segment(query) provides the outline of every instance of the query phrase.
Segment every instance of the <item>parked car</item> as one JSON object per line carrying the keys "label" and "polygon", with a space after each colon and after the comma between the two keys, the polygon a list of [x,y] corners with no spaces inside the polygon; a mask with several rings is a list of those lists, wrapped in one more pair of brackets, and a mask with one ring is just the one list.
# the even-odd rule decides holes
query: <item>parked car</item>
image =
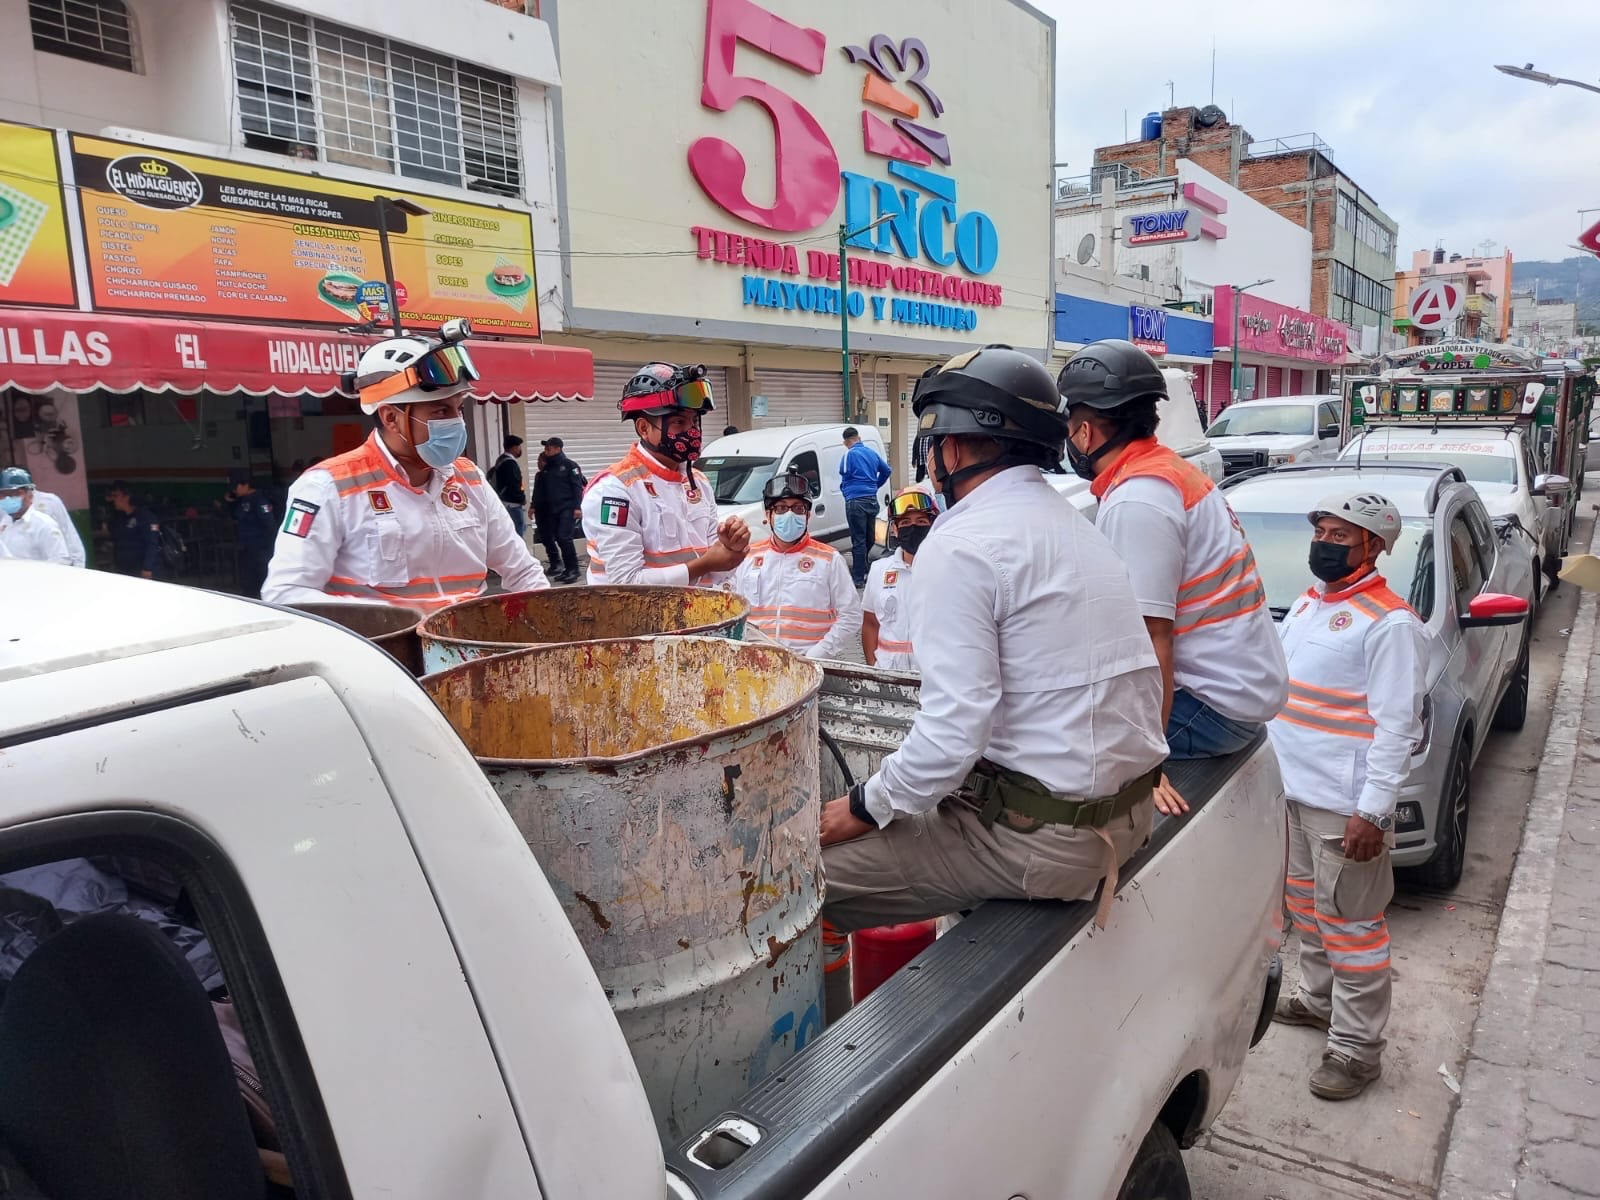
{"label": "parked car", "polygon": [[1415,749],[1397,809],[1393,861],[1397,867],[1415,866],[1426,885],[1447,890],[1458,884],[1464,864],[1470,804],[1469,773],[1490,729],[1521,729],[1529,700],[1530,621],[1537,575],[1523,543],[1508,525],[1496,526],[1460,468],[1421,463],[1343,462],[1286,466],[1225,482],[1226,495],[1251,544],[1275,618],[1280,619],[1313,581],[1306,564],[1311,527],[1306,514],[1331,492],[1369,489],[1390,498],[1402,515],[1402,532],[1394,550],[1377,562],[1393,591],[1407,600],[1432,633],[1423,737]]}
{"label": "parked car", "polygon": [[1229,405],[1205,432],[1222,457],[1227,475],[1257,468],[1288,463],[1331,460],[1337,456],[1340,443],[1340,401],[1336,395],[1305,395],[1241,401]]}
{"label": "parked car", "polygon": [[[280,1195],[507,1200],[905,1199],[1025,1196],[1144,1200],[1187,1194],[1181,1153],[1217,1116],[1276,1002],[1285,812],[1276,759],[1263,743],[1226,759],[1174,765],[1193,813],[1157,823],[1151,842],[1126,863],[1107,929],[1093,928],[1090,903],[989,902],[826,1030],[812,1011],[771,1028],[805,1046],[744,1094],[706,1097],[711,1123],[665,1145],[613,1006],[656,1005],[723,981],[695,952],[639,965],[631,995],[608,997],[539,858],[586,852],[587,841],[531,845],[445,716],[396,662],[345,630],[310,617],[193,589],[21,562],[4,568],[31,602],[13,613],[0,647],[0,725],[6,805],[0,815],[0,874],[6,877],[8,985],[0,1032],[9,1114],[0,1138],[9,1183],[96,1163],[99,1183],[160,1179],[170,1195],[261,1195],[263,1167]],[[179,927],[208,941],[204,976],[147,920],[59,920],[51,901],[18,892],[18,872],[90,860],[162,891]],[[916,702],[915,682],[829,672],[818,713],[855,772],[899,743]],[[669,839],[687,806],[731,813],[772,739],[755,736],[736,794],[733,771],[678,775],[661,785]],[[731,913],[803,901],[762,896],[770,882],[706,876],[701,883]],[[249,1072],[230,1059],[205,989],[219,973]],[[35,929],[53,960],[22,987]],[[792,948],[730,936],[756,964]],[[984,1152],[956,1136],[987,1112]],[[749,1027],[749,1012],[732,1003],[715,1020]],[[606,920],[599,900],[579,895],[584,920]],[[646,887],[650,862],[614,869]],[[741,812],[774,857],[768,826]],[[690,737],[680,755],[699,758],[707,743]]]}
{"label": "parked car", "polygon": [[1431,427],[1420,424],[1369,427],[1349,443],[1339,457],[1368,463],[1399,462],[1433,462],[1457,466],[1477,491],[1492,519],[1514,523],[1534,563],[1535,579],[1541,572],[1553,581],[1569,541],[1575,516],[1575,490],[1566,476],[1537,474],[1525,426],[1498,423],[1481,425],[1450,425]]}
{"label": "parked car", "polygon": [[[1202,428],[1188,372],[1172,368],[1163,368],[1162,373],[1167,382],[1169,398],[1157,402],[1159,421],[1156,436],[1160,443],[1176,452],[1201,470],[1215,482],[1224,479],[1224,458],[1210,441]],[[1047,474],[1051,484],[1092,520],[1099,506],[1089,491],[1088,483],[1066,468]]]}
{"label": "parked car", "polygon": [[[849,532],[840,484],[839,468],[845,449],[842,439],[845,423],[772,427],[747,431],[718,438],[706,445],[696,467],[707,475],[717,500],[719,517],[740,516],[758,537],[764,536],[763,485],[780,471],[791,467],[813,481],[813,505],[810,534],[822,542],[848,537]],[[864,424],[857,426],[862,442],[888,459],[878,428]],[[887,484],[880,490],[880,508],[885,509],[890,490]]]}

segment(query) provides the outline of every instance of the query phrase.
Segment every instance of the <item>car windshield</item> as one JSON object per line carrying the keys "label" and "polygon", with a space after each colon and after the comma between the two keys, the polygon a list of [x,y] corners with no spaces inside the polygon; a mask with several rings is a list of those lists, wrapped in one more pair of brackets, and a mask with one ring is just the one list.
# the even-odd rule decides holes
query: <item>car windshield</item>
{"label": "car windshield", "polygon": [[1313,431],[1314,405],[1269,405],[1241,407],[1225,412],[1207,430],[1207,437],[1232,436],[1311,435]]}
{"label": "car windshield", "polygon": [[717,504],[742,504],[759,502],[762,497],[762,488],[774,473],[775,458],[734,456],[701,458],[694,465],[709,478]]}
{"label": "car windshield", "polygon": [[[1516,486],[1516,461],[1510,454],[1496,453],[1488,446],[1445,442],[1430,444],[1410,440],[1386,444],[1381,437],[1373,437],[1360,451],[1363,462],[1379,462],[1386,460],[1445,463],[1460,468],[1468,482]],[[1355,444],[1345,450],[1340,457],[1355,458],[1357,451]]]}
{"label": "car windshield", "polygon": [[[1266,588],[1269,606],[1278,617],[1315,582],[1307,564],[1312,530],[1305,513],[1236,512],[1247,537]],[[1432,614],[1434,577],[1431,522],[1420,518],[1407,518],[1402,521],[1402,532],[1393,552],[1379,557],[1378,568],[1394,591],[1407,600],[1425,621]]]}

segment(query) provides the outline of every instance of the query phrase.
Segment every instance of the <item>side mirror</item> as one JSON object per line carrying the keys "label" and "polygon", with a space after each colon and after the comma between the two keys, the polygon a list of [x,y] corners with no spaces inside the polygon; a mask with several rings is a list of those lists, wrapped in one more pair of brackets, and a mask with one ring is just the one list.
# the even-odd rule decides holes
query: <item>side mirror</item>
{"label": "side mirror", "polygon": [[1529,603],[1519,597],[1498,593],[1484,593],[1470,600],[1467,615],[1459,619],[1459,625],[1463,628],[1479,628],[1520,624],[1529,614]]}
{"label": "side mirror", "polygon": [[1542,474],[1535,477],[1532,494],[1536,496],[1544,496],[1548,495],[1560,497],[1565,496],[1571,486],[1571,481],[1569,477],[1557,474]]}
{"label": "side mirror", "polygon": [[1322,426],[1319,431],[1319,438],[1325,439],[1330,438],[1336,438],[1339,434],[1339,427],[1336,423]]}

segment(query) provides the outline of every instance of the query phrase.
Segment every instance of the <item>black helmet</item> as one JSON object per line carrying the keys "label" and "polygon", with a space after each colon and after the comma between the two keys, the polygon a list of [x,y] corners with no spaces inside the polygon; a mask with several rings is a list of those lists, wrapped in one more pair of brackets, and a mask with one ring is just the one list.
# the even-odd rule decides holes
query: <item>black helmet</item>
{"label": "black helmet", "polygon": [[663,416],[675,410],[714,411],[715,405],[704,365],[682,366],[664,362],[650,362],[641,367],[625,386],[618,406],[622,419],[629,420],[641,416]]}
{"label": "black helmet", "polygon": [[975,435],[1044,448],[1052,461],[1059,461],[1068,428],[1064,404],[1047,370],[1036,360],[1008,346],[993,345],[961,354],[920,377],[913,401],[919,439],[947,435]]}
{"label": "black helmet", "polygon": [[796,470],[790,469],[771,478],[763,487],[763,508],[771,508],[775,503],[787,499],[802,499],[809,505],[813,503],[809,483],[805,476]]}
{"label": "black helmet", "polygon": [[1167,398],[1168,392],[1165,379],[1155,361],[1147,352],[1127,340],[1107,339],[1090,344],[1075,354],[1063,367],[1057,381],[1060,392],[1068,409],[1082,405],[1101,411],[1114,409],[1128,403],[1144,399]]}

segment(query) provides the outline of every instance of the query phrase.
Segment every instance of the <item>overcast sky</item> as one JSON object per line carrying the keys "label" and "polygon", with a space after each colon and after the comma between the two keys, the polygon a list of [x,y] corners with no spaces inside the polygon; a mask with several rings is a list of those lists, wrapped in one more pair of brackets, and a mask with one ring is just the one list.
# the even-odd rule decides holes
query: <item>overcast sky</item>
{"label": "overcast sky", "polygon": [[1332,159],[1399,223],[1398,263],[1409,266],[1410,252],[1443,241],[1446,250],[1470,255],[1487,238],[1520,259],[1559,259],[1579,253],[1569,248],[1581,228],[1576,210],[1600,207],[1600,94],[1564,85],[1553,88],[1499,74],[1494,63],[1532,64],[1555,75],[1600,84],[1600,0],[1449,0],[1428,4],[1373,0],[1340,0],[1335,4],[1262,3],[1258,0],[1210,0],[1205,4],[1086,5],[1082,0],[1031,0],[1057,20],[1057,159],[1068,161],[1065,176],[1089,172],[1094,147],[1123,141],[1124,109],[1131,138],[1145,112],[1169,107],[1169,78],[1177,106],[1211,101],[1211,38],[1216,37],[1215,102],[1257,140],[1314,132],[1332,148]]}

